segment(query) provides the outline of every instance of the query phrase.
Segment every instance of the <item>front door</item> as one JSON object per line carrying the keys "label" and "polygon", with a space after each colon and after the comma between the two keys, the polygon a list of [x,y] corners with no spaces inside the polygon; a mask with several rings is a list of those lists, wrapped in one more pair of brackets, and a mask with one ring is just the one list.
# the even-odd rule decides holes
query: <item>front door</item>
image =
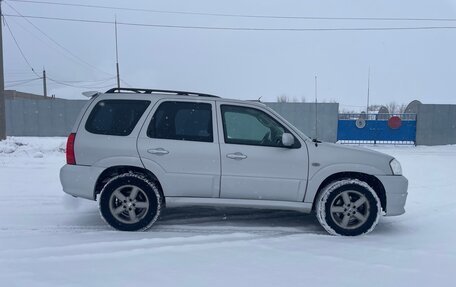
{"label": "front door", "polygon": [[[221,185],[221,198],[231,198],[265,200],[299,201],[297,193],[304,194],[306,186],[308,167],[308,156],[304,142],[282,124],[272,114],[258,108],[246,105],[235,105],[218,103],[219,117],[219,136],[221,155],[222,172]],[[282,136],[283,132],[292,133],[295,138],[295,145],[291,147],[282,146]]]}
{"label": "front door", "polygon": [[204,101],[192,102],[179,99],[179,100],[166,99],[156,104],[144,126],[138,139],[138,149],[142,160],[145,167],[157,176],[162,186],[166,196],[207,197],[218,197],[220,182],[220,152],[215,124],[215,101]]}

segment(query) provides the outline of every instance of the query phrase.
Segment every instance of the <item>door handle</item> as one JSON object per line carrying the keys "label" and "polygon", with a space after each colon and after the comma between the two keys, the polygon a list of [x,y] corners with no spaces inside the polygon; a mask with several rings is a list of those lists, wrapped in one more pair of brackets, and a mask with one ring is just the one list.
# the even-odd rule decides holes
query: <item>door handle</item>
{"label": "door handle", "polygon": [[237,153],[226,154],[227,158],[238,160],[246,159],[247,157],[247,156],[239,152],[235,152]]}
{"label": "door handle", "polygon": [[160,155],[170,154],[168,153],[170,152],[162,148],[157,148],[155,149],[148,149],[147,152],[151,154]]}

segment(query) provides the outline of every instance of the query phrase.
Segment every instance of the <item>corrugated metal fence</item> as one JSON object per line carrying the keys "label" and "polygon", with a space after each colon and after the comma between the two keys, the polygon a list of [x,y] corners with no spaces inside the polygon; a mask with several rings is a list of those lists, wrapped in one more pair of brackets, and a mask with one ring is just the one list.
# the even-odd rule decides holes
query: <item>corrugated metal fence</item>
{"label": "corrugated metal fence", "polygon": [[8,136],[67,136],[73,125],[77,116],[84,105],[87,102],[83,100],[59,100],[61,99],[45,100],[15,99],[13,100],[6,100],[6,128]]}
{"label": "corrugated metal fence", "polygon": [[418,106],[417,121],[416,143],[419,145],[433,145],[456,144],[456,105],[436,104],[422,104]]}
{"label": "corrugated metal fence", "polygon": [[[86,102],[85,100],[64,100],[60,99],[46,100],[18,99],[11,100],[6,100],[7,131],[7,135],[12,136],[67,136],[73,126],[75,119]],[[316,106],[312,103],[265,103],[270,107],[287,119],[299,129],[307,135],[314,137],[316,134],[315,126]],[[330,142],[335,142],[337,133],[337,122],[338,104],[334,103],[318,103],[318,135],[319,139]]]}
{"label": "corrugated metal fence", "polygon": [[[374,142],[384,137],[387,142],[390,137],[403,136],[399,130],[390,131],[385,138],[386,120],[379,122],[379,118],[374,119],[379,123],[371,123],[370,118],[366,120],[366,129],[357,128],[353,119],[348,119],[338,114],[338,103],[321,103],[317,106],[313,103],[265,103],[280,114],[308,136],[313,137],[317,135],[319,139],[329,142],[337,142],[339,130],[339,139],[345,139],[346,134],[355,129],[358,139]],[[6,121],[7,135],[12,136],[67,136],[71,129],[77,116],[86,102],[85,100],[64,100],[60,99],[46,100],[20,99],[6,99]],[[435,105],[421,104],[416,115],[416,120],[403,118],[403,127],[413,131],[416,127],[416,137],[415,144],[422,145],[456,144],[456,105]],[[407,133],[407,138],[401,138],[409,141],[411,133]],[[338,117],[341,121],[348,120],[349,122],[338,123]],[[315,124],[316,114],[318,131]],[[359,135],[359,131],[367,133]]]}

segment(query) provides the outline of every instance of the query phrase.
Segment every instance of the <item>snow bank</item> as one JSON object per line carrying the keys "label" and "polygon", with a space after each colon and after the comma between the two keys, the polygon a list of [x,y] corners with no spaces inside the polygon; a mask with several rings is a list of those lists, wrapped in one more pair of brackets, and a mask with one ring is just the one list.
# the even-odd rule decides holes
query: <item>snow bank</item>
{"label": "snow bank", "polygon": [[11,156],[15,157],[20,156],[26,156],[36,158],[42,158],[48,155],[60,155],[65,152],[66,144],[66,138],[62,137],[8,137],[6,140],[0,141],[0,156]]}

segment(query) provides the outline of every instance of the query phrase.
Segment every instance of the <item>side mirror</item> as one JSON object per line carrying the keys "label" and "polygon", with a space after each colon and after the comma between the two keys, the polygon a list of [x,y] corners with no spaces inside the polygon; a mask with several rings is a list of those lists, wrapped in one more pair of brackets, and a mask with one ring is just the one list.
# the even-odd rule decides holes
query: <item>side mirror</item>
{"label": "side mirror", "polygon": [[292,134],[288,133],[283,133],[282,138],[282,144],[286,147],[290,147],[294,145],[294,136]]}

